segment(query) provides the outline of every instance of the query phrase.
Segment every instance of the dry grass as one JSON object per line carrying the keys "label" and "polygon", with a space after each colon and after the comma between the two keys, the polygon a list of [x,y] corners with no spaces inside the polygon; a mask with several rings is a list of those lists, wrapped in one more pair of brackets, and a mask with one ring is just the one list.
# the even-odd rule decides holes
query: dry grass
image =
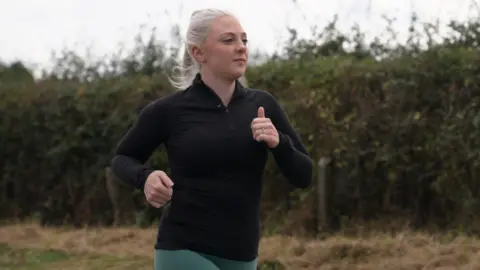
{"label": "dry grass", "polygon": [[[435,237],[424,234],[405,231],[394,236],[383,234],[378,234],[362,238],[348,238],[340,235],[321,240],[304,239],[291,237],[266,237],[261,241],[260,261],[278,261],[288,269],[391,269],[480,269],[480,239],[465,237]],[[66,255],[56,262],[45,269],[151,269],[153,248],[156,233],[156,229],[133,229],[129,228],[76,230],[70,229],[45,229],[33,224],[20,224],[0,227],[0,243],[6,243],[11,248],[10,253],[18,259],[19,255],[14,251],[23,250],[48,250],[54,250],[63,251]],[[9,266],[6,261],[14,259],[0,257],[0,265],[2,269],[42,269],[31,267],[25,268]]]}

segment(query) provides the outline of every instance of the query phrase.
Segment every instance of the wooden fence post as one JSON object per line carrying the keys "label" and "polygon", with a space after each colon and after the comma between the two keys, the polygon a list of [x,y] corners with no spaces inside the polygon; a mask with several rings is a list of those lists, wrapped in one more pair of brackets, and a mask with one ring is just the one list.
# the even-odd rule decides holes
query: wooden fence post
{"label": "wooden fence post", "polygon": [[110,167],[106,167],[104,170],[105,174],[105,181],[107,194],[112,204],[113,208],[114,215],[113,226],[127,225],[131,225],[136,223],[135,212],[135,207],[132,194],[133,188],[127,185],[117,178]]}
{"label": "wooden fence post", "polygon": [[329,189],[328,184],[330,172],[330,166],[331,158],[327,157],[321,157],[318,162],[318,173],[316,186],[317,196],[317,214],[316,212],[317,220],[317,233],[323,232],[321,230],[328,229],[330,224],[329,215],[329,206],[328,191]]}

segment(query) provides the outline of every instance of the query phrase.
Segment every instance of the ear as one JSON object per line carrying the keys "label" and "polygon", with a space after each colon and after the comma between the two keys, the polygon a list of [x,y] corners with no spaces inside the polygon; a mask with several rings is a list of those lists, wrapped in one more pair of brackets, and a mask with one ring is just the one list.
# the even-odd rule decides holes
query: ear
{"label": "ear", "polygon": [[204,53],[203,50],[199,47],[195,45],[191,47],[191,54],[192,56],[197,62],[202,63],[205,61]]}

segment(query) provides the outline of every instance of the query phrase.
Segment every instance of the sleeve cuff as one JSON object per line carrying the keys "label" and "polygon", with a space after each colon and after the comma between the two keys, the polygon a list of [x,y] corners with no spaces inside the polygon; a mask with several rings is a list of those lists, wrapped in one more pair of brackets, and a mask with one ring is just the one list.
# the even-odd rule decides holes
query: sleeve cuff
{"label": "sleeve cuff", "polygon": [[143,169],[139,175],[139,182],[138,180],[139,186],[138,185],[137,188],[143,191],[144,189],[145,184],[148,177],[154,170],[152,169],[150,169],[146,168],[148,169]]}
{"label": "sleeve cuff", "polygon": [[271,148],[271,152],[275,155],[288,155],[294,151],[293,143],[289,137],[289,136],[284,134],[280,132],[278,132],[279,136],[279,143],[275,148]]}

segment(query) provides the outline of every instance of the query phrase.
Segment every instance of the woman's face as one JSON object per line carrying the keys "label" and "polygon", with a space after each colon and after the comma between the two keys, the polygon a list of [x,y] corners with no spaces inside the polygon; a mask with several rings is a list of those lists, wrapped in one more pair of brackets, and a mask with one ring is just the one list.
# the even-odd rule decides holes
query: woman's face
{"label": "woman's face", "polygon": [[244,75],[246,68],[248,59],[247,38],[245,31],[240,24],[234,17],[228,16],[222,16],[212,21],[209,33],[201,48],[194,48],[192,52],[202,65],[202,69],[208,69],[210,73],[223,78],[231,80],[235,80]]}

